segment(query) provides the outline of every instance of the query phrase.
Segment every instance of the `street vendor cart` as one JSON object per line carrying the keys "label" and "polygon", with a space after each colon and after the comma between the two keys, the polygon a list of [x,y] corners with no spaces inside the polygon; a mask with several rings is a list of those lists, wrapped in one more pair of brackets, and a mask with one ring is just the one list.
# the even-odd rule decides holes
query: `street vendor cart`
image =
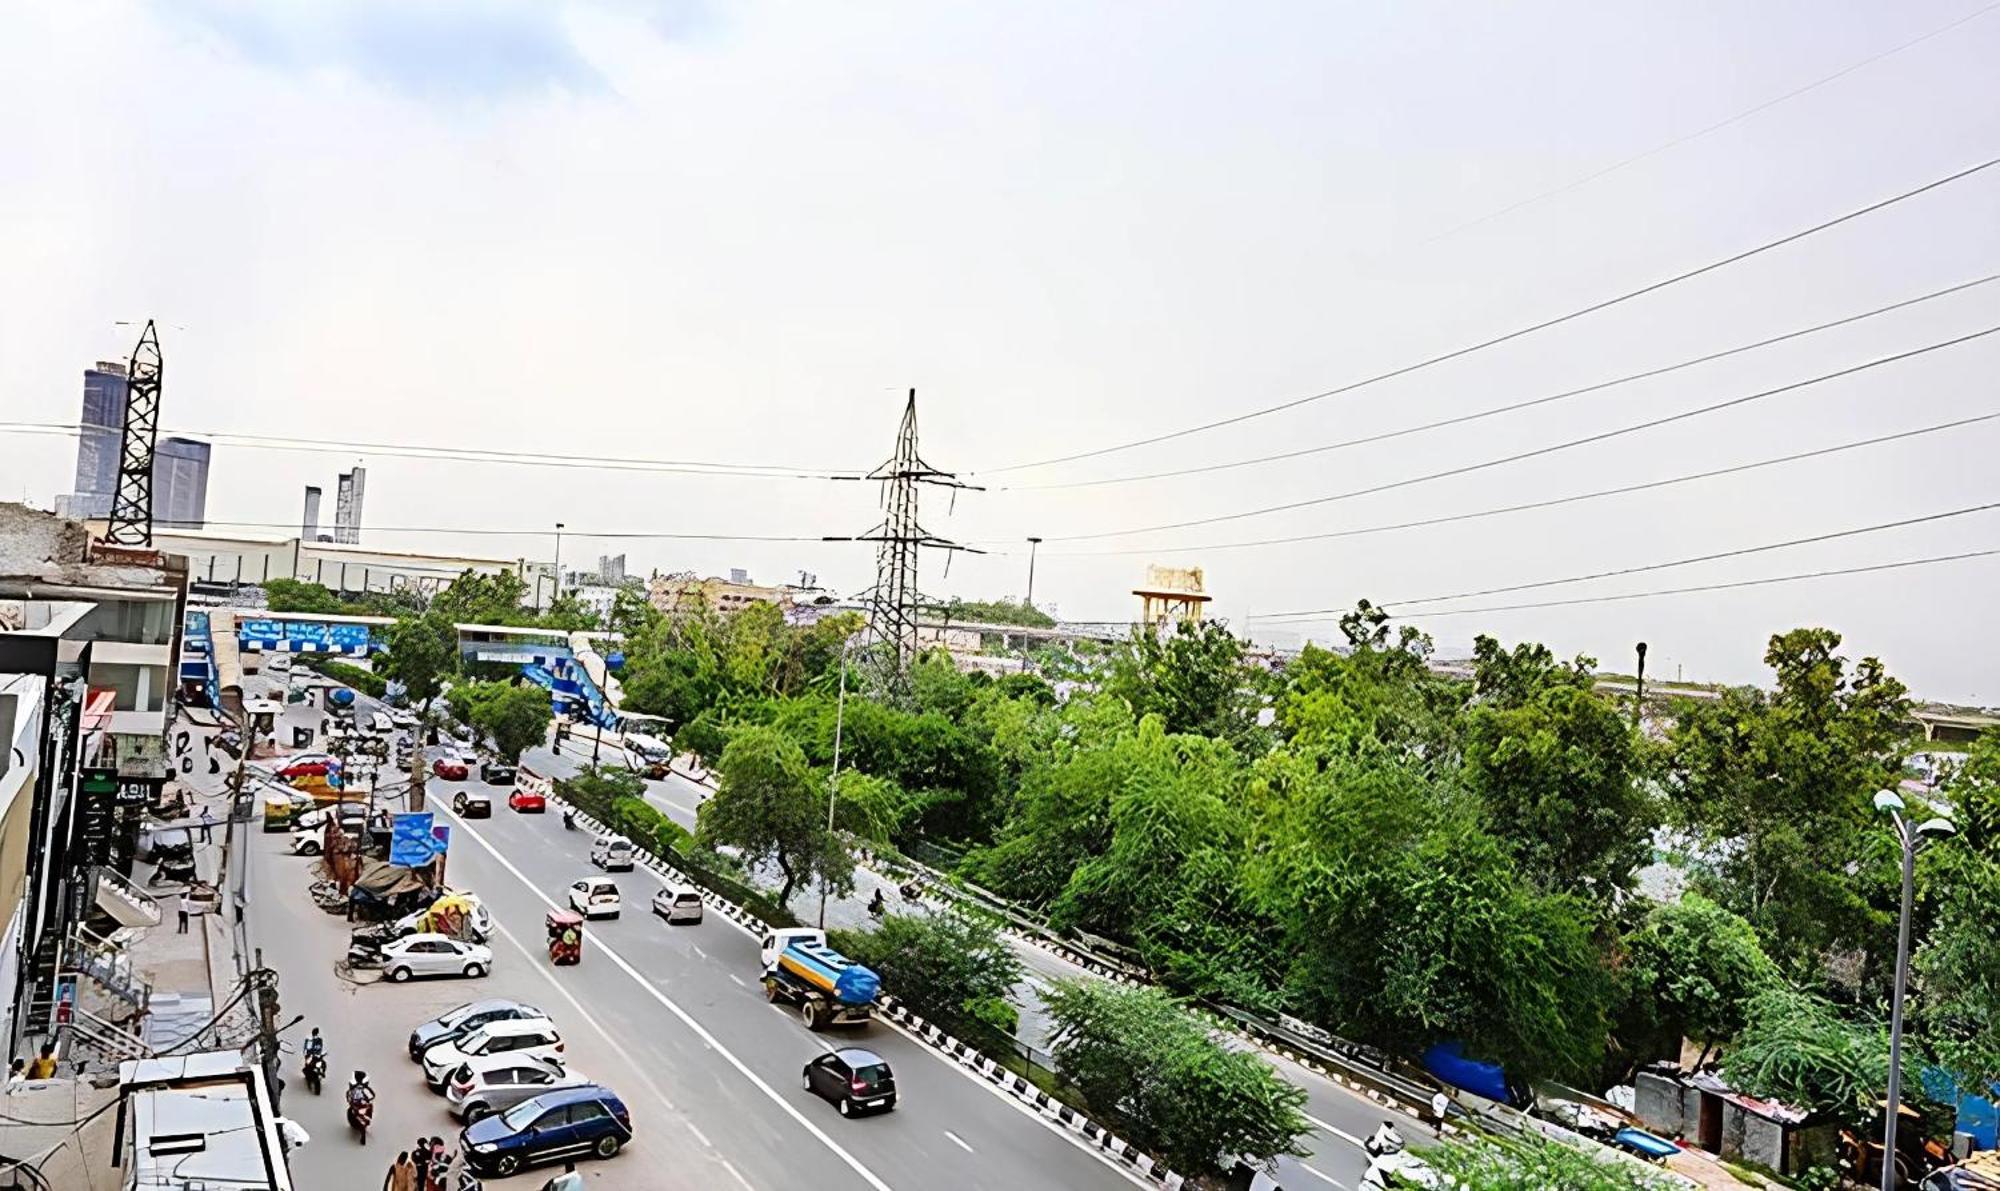
{"label": "street vendor cart", "polygon": [[551,909],[547,914],[548,944],[550,960],[554,965],[574,965],[580,963],[583,918],[571,910]]}

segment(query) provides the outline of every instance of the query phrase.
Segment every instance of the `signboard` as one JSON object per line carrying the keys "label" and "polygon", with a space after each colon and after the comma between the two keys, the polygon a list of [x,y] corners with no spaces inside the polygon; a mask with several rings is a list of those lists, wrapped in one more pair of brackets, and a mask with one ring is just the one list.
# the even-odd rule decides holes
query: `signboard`
{"label": "signboard", "polygon": [[391,864],[409,867],[421,867],[429,864],[444,850],[434,833],[434,815],[430,812],[406,812],[394,816],[389,860]]}
{"label": "signboard", "polygon": [[438,824],[433,827],[432,833],[435,851],[441,855],[448,853],[451,833],[451,828],[449,824]]}

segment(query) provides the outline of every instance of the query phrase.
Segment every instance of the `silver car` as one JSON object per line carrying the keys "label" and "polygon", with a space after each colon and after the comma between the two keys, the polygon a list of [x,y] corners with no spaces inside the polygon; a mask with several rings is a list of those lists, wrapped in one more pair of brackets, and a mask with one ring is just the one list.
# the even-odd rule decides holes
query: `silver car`
{"label": "silver car", "polygon": [[445,1093],[450,1111],[464,1123],[469,1124],[544,1092],[591,1083],[589,1078],[565,1069],[561,1063],[530,1055],[502,1053],[470,1058],[450,1074]]}
{"label": "silver car", "polygon": [[404,982],[415,976],[451,975],[478,978],[491,969],[493,954],[490,948],[434,933],[418,933],[405,936],[382,946],[382,965],[391,981]]}

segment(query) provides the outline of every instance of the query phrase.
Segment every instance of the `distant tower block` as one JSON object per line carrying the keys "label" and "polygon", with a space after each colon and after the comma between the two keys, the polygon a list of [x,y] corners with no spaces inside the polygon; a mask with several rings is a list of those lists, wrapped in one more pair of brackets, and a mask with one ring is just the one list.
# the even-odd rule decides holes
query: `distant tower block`
{"label": "distant tower block", "polygon": [[322,492],[318,486],[309,486],[304,487],[304,502],[301,531],[301,538],[303,542],[311,543],[317,540]]}
{"label": "distant tower block", "polygon": [[1132,593],[1141,599],[1140,623],[1150,628],[1180,620],[1202,621],[1205,614],[1205,605],[1213,598],[1204,593],[1204,579],[1202,568],[1175,568],[1149,565],[1145,585]]}

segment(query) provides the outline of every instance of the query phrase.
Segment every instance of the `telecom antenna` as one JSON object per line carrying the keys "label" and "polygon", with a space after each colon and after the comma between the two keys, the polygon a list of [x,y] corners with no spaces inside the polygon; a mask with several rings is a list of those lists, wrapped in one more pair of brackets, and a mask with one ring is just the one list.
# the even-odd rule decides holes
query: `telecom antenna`
{"label": "telecom antenna", "polygon": [[892,681],[900,680],[918,651],[918,618],[921,599],[918,584],[919,549],[983,553],[929,533],[919,523],[919,484],[955,489],[982,490],[926,463],[919,453],[915,390],[911,388],[899,427],[894,456],[864,477],[881,483],[884,520],[872,530],[855,537],[826,539],[837,541],[872,541],[877,543],[877,578],[868,595],[869,620],[866,639],[877,647],[884,668]]}
{"label": "telecom antenna", "polygon": [[131,357],[127,379],[127,394],[122,427],[120,464],[114,501],[109,518],[106,540],[117,545],[140,547],[152,546],[152,482],[163,364],[154,322],[149,319]]}

